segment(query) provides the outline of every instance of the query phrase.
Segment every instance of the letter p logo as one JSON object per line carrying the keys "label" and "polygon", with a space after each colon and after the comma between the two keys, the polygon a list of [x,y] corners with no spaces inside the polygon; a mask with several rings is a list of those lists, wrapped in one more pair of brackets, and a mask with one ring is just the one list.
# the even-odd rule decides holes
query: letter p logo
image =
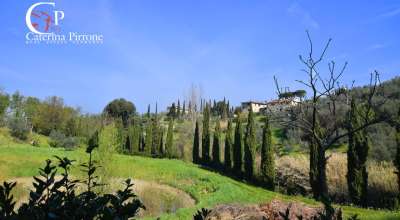
{"label": "letter p logo", "polygon": [[54,11],[55,23],[56,27],[57,25],[58,27],[59,21],[64,19],[65,15],[63,11]]}

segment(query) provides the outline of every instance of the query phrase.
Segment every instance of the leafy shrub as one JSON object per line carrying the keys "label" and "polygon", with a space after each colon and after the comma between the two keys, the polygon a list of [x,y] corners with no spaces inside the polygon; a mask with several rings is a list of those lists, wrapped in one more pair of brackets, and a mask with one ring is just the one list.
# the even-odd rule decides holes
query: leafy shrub
{"label": "leafy shrub", "polygon": [[78,145],[78,141],[77,138],[73,137],[68,137],[66,136],[62,133],[58,131],[54,130],[50,133],[50,139],[49,144],[50,146],[55,148],[60,147],[68,149],[71,149]]}
{"label": "leafy shrub", "polygon": [[203,208],[197,212],[193,217],[193,220],[205,220],[207,216],[207,215],[212,211],[207,209]]}
{"label": "leafy shrub", "polygon": [[27,121],[25,118],[21,118],[13,117],[15,118],[10,119],[8,123],[8,126],[10,130],[10,132],[12,136],[21,140],[27,140],[30,129]]}
{"label": "leafy shrub", "polygon": [[[64,158],[56,157],[58,161],[58,167],[61,171],[62,179],[56,180],[57,167],[53,165],[51,160],[46,160],[46,166],[40,169],[38,177],[34,177],[34,189],[30,193],[29,201],[23,204],[15,212],[15,202],[11,193],[12,190],[17,184],[4,182],[0,189],[0,219],[10,220],[15,219],[30,219],[34,220],[49,219],[127,219],[135,216],[141,208],[144,208],[143,204],[137,198],[132,189],[133,184],[129,178],[125,182],[125,189],[119,190],[114,194],[106,194],[100,195],[93,189],[103,184],[99,184],[95,174],[97,167],[91,156],[93,150],[95,146],[90,146],[87,150],[90,156],[89,162],[81,165],[87,176],[86,180],[70,180],[69,171],[74,161]],[[79,194],[76,193],[79,183],[85,184],[87,190]]]}

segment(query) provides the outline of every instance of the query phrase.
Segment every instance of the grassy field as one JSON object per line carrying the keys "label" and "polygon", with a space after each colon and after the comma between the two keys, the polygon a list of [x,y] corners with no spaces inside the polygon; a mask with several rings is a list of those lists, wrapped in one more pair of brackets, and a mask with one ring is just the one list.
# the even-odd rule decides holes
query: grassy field
{"label": "grassy field", "polygon": [[[191,195],[197,202],[195,207],[179,209],[176,213],[165,214],[161,216],[161,219],[190,219],[195,211],[203,207],[212,207],[218,204],[231,203],[246,203],[244,204],[266,202],[274,198],[292,201],[299,201],[314,205],[318,203],[310,199],[299,197],[291,197],[272,192],[240,182],[213,172],[202,169],[193,164],[177,160],[155,159],[132,156],[116,155],[113,160],[112,167],[114,177],[129,177],[149,181],[153,181],[175,187],[184,191]],[[5,180],[17,177],[29,177],[37,174],[37,169],[43,165],[45,159],[51,158],[55,155],[62,156],[66,156],[79,162],[85,161],[87,156],[83,150],[67,151],[62,149],[42,148],[38,148],[23,144],[14,144],[16,145],[0,146],[0,180]],[[357,213],[361,219],[400,219],[400,213],[363,209],[344,206],[343,209],[346,216]],[[74,175],[78,175],[79,170],[76,168],[72,171]]]}

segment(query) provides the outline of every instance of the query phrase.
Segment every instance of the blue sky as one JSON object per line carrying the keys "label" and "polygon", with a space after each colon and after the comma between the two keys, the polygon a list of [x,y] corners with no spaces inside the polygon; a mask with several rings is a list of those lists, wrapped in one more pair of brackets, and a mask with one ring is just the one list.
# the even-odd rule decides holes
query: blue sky
{"label": "blue sky", "polygon": [[147,104],[158,102],[162,109],[179,97],[183,98],[191,84],[201,85],[205,97],[221,99],[225,96],[235,104],[248,100],[267,100],[275,97],[273,75],[277,75],[284,85],[294,89],[302,88],[295,80],[306,78],[299,69],[303,67],[298,58],[298,54],[306,54],[308,47],[305,29],[309,30],[314,40],[315,47],[320,48],[330,36],[334,41],[325,58],[333,59],[339,64],[349,61],[343,82],[348,83],[355,79],[358,85],[369,81],[369,73],[375,69],[380,70],[382,79],[389,79],[400,74],[400,1],[395,0],[355,1],[305,1],[282,0],[278,1],[172,0],[118,0],[55,0],[57,9],[65,11],[65,16],[60,25],[63,31],[71,31],[85,33],[100,33],[104,35],[104,43],[100,45],[25,45],[25,35],[28,31],[25,21],[26,10],[34,3],[46,0],[2,0],[0,10],[1,27],[0,44],[0,86],[10,93],[18,90],[24,94],[43,98],[53,95],[62,96],[67,104],[82,107],[85,112],[98,113],[113,98],[124,97],[134,102],[139,111],[145,111]]}

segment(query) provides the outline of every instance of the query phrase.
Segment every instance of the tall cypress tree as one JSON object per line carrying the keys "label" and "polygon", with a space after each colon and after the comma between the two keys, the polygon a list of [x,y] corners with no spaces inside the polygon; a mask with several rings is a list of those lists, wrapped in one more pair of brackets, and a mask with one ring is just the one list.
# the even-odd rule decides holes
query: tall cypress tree
{"label": "tall cypress tree", "polygon": [[197,164],[200,163],[200,158],[199,154],[200,148],[200,139],[199,124],[197,120],[196,122],[194,136],[193,146],[193,150],[192,154],[193,158],[193,163]]}
{"label": "tall cypress tree", "polygon": [[129,128],[128,132],[128,136],[131,136],[131,153],[133,154],[137,154],[140,150],[139,146],[140,138],[140,129],[138,125],[139,124],[135,119],[134,121],[133,119],[132,124]]}
{"label": "tall cypress tree", "polygon": [[208,164],[210,161],[210,131],[209,127],[210,117],[210,108],[208,104],[205,107],[203,115],[203,123],[202,142],[202,160],[203,164]]}
{"label": "tall cypress tree", "polygon": [[146,133],[144,147],[145,154],[149,156],[151,155],[152,146],[153,141],[152,134],[152,124],[150,118],[146,126]]}
{"label": "tall cypress tree", "polygon": [[263,129],[262,145],[261,150],[261,165],[260,169],[261,175],[262,180],[266,187],[271,190],[274,190],[275,186],[275,160],[274,149],[272,141],[272,132],[270,127],[269,118],[267,117],[265,121],[265,125]]}
{"label": "tall cypress tree", "polygon": [[158,145],[159,150],[158,150],[160,158],[161,157],[165,157],[164,142],[164,129],[162,128],[160,128],[159,143],[159,147]]}
{"label": "tall cypress tree", "polygon": [[212,159],[214,168],[219,169],[221,164],[220,155],[220,124],[219,120],[217,120],[215,128],[213,142],[212,155]]}
{"label": "tall cypress tree", "polygon": [[250,180],[254,177],[255,164],[256,142],[256,130],[254,118],[254,114],[251,107],[248,115],[248,119],[246,133],[245,139],[244,160],[244,167],[245,175],[248,180]]}
{"label": "tall cypress tree", "polygon": [[147,115],[148,118],[150,118],[151,111],[151,107],[150,104],[148,104]]}
{"label": "tall cypress tree", "polygon": [[397,117],[396,121],[395,119],[396,126],[395,124],[396,132],[396,154],[394,162],[396,169],[397,180],[398,186],[398,192],[399,190],[398,199],[398,205],[400,202],[400,107],[399,109]]}
{"label": "tall cypress tree", "polygon": [[131,139],[129,133],[126,137],[124,149],[124,153],[128,153],[128,154],[132,153],[131,143]]}
{"label": "tall cypress tree", "polygon": [[157,116],[155,116],[152,123],[152,141],[151,154],[154,156],[158,156],[158,153],[160,137],[159,131],[160,132],[159,124]]}
{"label": "tall cypress tree", "polygon": [[234,137],[233,157],[233,168],[235,173],[240,177],[241,174],[242,176],[243,160],[243,134],[242,123],[240,117],[240,115],[239,114],[236,121],[236,125]]}
{"label": "tall cypress tree", "polygon": [[180,118],[181,114],[181,108],[180,101],[178,98],[177,111],[176,112],[177,116],[175,117]]}
{"label": "tall cypress tree", "polygon": [[140,152],[143,152],[144,151],[145,141],[144,132],[143,125],[140,125],[139,130],[139,141],[138,148]]}
{"label": "tall cypress tree", "polygon": [[184,100],[182,110],[182,115],[183,117],[186,113],[186,103]]}
{"label": "tall cypress tree", "polygon": [[175,156],[175,152],[173,146],[173,119],[170,119],[167,132],[167,138],[165,148],[166,154],[168,158],[173,158]]}
{"label": "tall cypress tree", "polygon": [[[347,156],[348,162],[348,169],[347,178],[349,193],[352,202],[359,205],[366,205],[365,202],[367,202],[367,198],[368,176],[366,164],[368,154],[369,146],[369,141],[365,129],[352,133],[349,133],[348,148]],[[362,120],[361,113],[363,109],[358,107],[353,98],[351,104],[351,109],[349,115],[349,131],[356,129],[361,126]]]}
{"label": "tall cypress tree", "polygon": [[228,122],[228,125],[225,137],[225,141],[224,156],[224,163],[225,169],[226,171],[230,171],[232,167],[232,150],[233,146],[232,133],[233,132],[232,123],[230,119]]}

